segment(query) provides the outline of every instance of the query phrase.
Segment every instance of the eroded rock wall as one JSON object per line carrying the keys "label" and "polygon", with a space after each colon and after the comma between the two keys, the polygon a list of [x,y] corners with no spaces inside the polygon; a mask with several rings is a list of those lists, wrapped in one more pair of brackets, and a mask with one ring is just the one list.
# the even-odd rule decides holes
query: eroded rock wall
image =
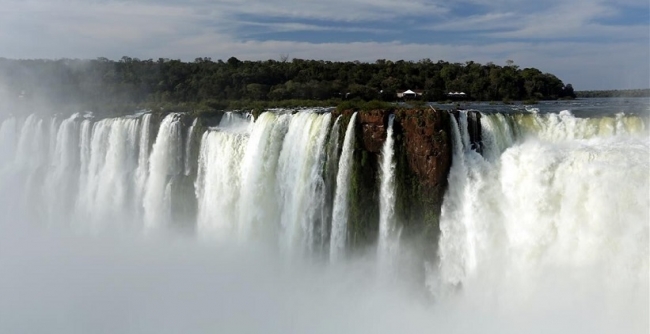
{"label": "eroded rock wall", "polygon": [[[395,114],[394,126],[397,194],[396,215],[398,222],[403,228],[402,232],[403,238],[421,238],[425,253],[435,254],[435,242],[439,232],[438,221],[442,199],[447,186],[447,177],[451,164],[450,114],[446,111],[435,111],[431,109],[408,109],[406,110],[382,110],[360,111],[357,118],[356,131],[355,163],[351,191],[351,204],[349,230],[351,246],[363,246],[373,242],[377,239],[379,203],[379,165],[381,150],[386,139],[388,119],[391,113]],[[349,110],[342,112],[335,112],[333,116],[343,115],[346,123],[353,111]],[[342,133],[339,140],[343,140]]]}

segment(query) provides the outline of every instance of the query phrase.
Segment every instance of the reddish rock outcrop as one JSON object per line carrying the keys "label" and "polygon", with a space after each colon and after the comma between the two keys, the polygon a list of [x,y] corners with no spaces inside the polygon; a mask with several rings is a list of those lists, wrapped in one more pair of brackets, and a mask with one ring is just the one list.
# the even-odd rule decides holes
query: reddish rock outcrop
{"label": "reddish rock outcrop", "polygon": [[[359,111],[356,120],[356,147],[354,155],[355,162],[351,188],[350,224],[348,226],[350,237],[349,241],[356,244],[366,244],[376,240],[378,229],[377,225],[379,208],[379,161],[382,148],[386,139],[388,120],[391,113],[395,114],[394,122],[396,195],[395,214],[403,229],[402,237],[411,238],[411,242],[419,240],[424,257],[435,253],[435,244],[431,240],[437,240],[439,231],[438,222],[442,201],[447,185],[447,180],[452,158],[452,147],[450,134],[451,116],[447,111],[437,111],[430,109],[399,109],[397,110],[381,110]],[[351,110],[333,112],[334,118],[343,115],[347,121],[354,112]],[[346,127],[341,127],[339,140],[343,140],[343,132]]]}
{"label": "reddish rock outcrop", "polygon": [[[401,134],[404,147],[406,151],[409,169],[417,176],[424,188],[442,188],[446,185],[447,177],[451,164],[451,139],[449,135],[449,113],[445,111],[436,111],[429,109],[410,109],[395,111],[395,128],[396,134]],[[360,144],[363,149],[372,153],[380,153],[386,138],[386,128],[391,110],[358,111],[357,125],[361,132],[357,134],[361,140]],[[352,115],[352,109],[341,112],[334,112],[334,116],[341,114]]]}
{"label": "reddish rock outcrop", "polygon": [[404,110],[396,112],[396,123],[400,126],[403,137],[409,168],[418,178],[426,188],[437,188],[446,185],[447,177],[451,164],[451,139],[449,135],[449,114],[445,111],[438,111],[426,110]]}
{"label": "reddish rock outcrop", "polygon": [[374,153],[380,153],[384,142],[386,138],[386,127],[388,116],[391,111],[385,110],[374,110],[370,111],[359,112],[358,121],[362,131],[362,146],[368,151]]}

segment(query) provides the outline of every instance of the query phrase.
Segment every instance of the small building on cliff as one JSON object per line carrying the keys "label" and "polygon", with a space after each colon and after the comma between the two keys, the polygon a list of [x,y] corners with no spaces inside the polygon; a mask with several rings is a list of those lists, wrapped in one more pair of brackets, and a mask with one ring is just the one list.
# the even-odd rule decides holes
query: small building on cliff
{"label": "small building on cliff", "polygon": [[423,92],[422,90],[413,90],[407,89],[409,90],[399,90],[397,93],[397,98],[405,99],[414,98],[421,96],[422,96]]}
{"label": "small building on cliff", "polygon": [[464,92],[449,92],[447,95],[450,99],[455,100],[462,100],[467,99],[468,95]]}

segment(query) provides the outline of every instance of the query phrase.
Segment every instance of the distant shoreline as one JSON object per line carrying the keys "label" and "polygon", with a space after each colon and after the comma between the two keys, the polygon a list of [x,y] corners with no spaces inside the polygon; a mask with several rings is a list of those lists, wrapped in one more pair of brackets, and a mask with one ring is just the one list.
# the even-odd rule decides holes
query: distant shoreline
{"label": "distant shoreline", "polygon": [[612,90],[595,90],[575,91],[576,97],[579,98],[593,98],[616,97],[650,97],[650,88],[646,89],[634,89]]}

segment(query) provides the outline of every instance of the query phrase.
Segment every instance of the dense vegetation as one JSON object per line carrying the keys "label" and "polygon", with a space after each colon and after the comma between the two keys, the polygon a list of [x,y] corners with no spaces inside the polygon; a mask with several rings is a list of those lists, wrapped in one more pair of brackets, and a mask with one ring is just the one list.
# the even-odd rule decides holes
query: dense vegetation
{"label": "dense vegetation", "polygon": [[429,101],[449,100],[448,92],[466,92],[465,99],[497,101],[506,100],[536,100],[575,97],[571,84],[564,85],[557,77],[534,68],[521,69],[510,61],[505,67],[493,64],[436,62],[426,59],[417,62],[380,60],[373,63],[351,62],[337,62],[295,59],[291,61],[241,61],[233,57],[225,61],[199,57],[193,62],[166,59],[146,60],[124,57],[119,62],[101,58],[94,60],[12,60],[0,58],[0,76],[10,94],[23,94],[25,98],[42,97],[54,102],[79,104],[95,110],[109,106],[122,105],[199,105],[211,109],[222,109],[235,106],[242,101],[261,101],[268,105],[281,105],[280,101],[294,100],[309,101],[338,101],[351,99],[397,101],[397,92],[408,89],[423,91],[419,99]]}
{"label": "dense vegetation", "polygon": [[650,89],[632,89],[630,90],[604,90],[582,91],[577,91],[576,93],[577,97],[586,98],[595,98],[618,97],[650,97]]}

